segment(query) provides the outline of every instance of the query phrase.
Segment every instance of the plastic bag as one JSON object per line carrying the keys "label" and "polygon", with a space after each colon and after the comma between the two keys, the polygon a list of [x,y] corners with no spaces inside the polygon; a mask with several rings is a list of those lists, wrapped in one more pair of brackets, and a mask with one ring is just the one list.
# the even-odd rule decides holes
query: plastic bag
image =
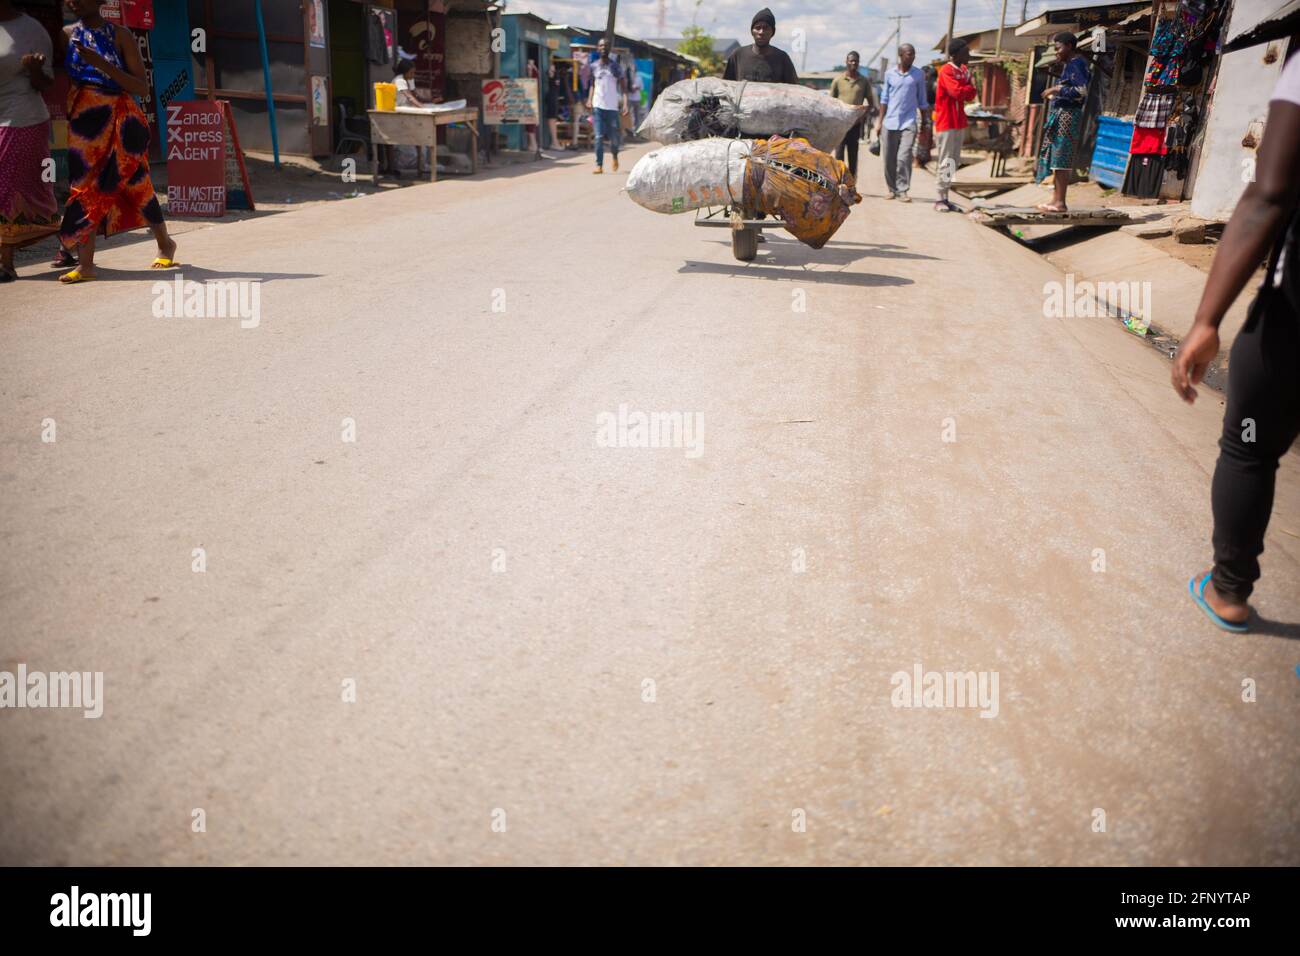
{"label": "plastic bag", "polygon": [[752,146],[750,141],[715,138],[661,147],[641,157],[628,176],[626,189],[632,199],[644,207],[660,213],[679,213],[709,206],[722,206],[739,202],[742,197],[746,161]]}
{"label": "plastic bag", "polygon": [[663,91],[638,129],[638,135],[668,144],[718,137],[766,138],[778,134],[802,137],[819,150],[831,151],[840,144],[849,129],[865,117],[867,106],[852,107],[826,94],[799,85],[725,80],[707,77],[680,81]]}

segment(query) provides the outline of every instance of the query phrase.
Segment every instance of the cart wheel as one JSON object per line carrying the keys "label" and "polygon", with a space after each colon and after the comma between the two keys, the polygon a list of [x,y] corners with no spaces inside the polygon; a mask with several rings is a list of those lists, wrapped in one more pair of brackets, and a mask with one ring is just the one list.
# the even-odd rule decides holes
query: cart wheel
{"label": "cart wheel", "polygon": [[740,229],[732,229],[733,256],[740,261],[748,262],[756,259],[758,231],[753,226]]}

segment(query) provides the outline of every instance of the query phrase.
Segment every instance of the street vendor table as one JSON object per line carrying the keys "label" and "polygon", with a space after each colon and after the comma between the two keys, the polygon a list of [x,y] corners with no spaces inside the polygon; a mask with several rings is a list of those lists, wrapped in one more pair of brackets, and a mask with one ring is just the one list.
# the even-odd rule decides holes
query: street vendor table
{"label": "street vendor table", "polygon": [[[478,111],[474,107],[465,109],[441,111],[405,110],[389,111],[367,110],[370,121],[372,145],[432,147],[430,182],[437,182],[437,127],[458,123],[465,123],[472,133],[471,168],[476,174],[478,167]],[[376,148],[371,169],[373,179],[378,179],[378,151]]]}

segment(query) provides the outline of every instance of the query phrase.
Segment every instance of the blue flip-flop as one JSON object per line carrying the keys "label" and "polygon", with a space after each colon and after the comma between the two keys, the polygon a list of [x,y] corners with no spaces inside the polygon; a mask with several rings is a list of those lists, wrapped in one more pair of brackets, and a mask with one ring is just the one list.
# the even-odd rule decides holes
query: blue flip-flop
{"label": "blue flip-flop", "polygon": [[1199,587],[1195,576],[1189,579],[1188,588],[1191,597],[1208,618],[1221,629],[1233,633],[1246,633],[1249,625],[1229,622],[1218,615],[1210,606],[1204,597],[1204,588],[1213,575],[1208,573],[1200,580]]}

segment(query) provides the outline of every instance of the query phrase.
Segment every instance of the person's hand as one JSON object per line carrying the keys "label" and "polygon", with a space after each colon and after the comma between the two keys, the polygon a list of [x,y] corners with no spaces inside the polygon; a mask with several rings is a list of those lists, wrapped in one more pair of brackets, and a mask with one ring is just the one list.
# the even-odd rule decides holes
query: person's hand
{"label": "person's hand", "polygon": [[621,107],[620,111],[622,115],[627,115],[629,111],[628,105],[625,101]]}
{"label": "person's hand", "polygon": [[1174,357],[1171,373],[1171,379],[1175,392],[1190,405],[1195,402],[1197,392],[1194,386],[1202,381],[1209,365],[1218,354],[1220,342],[1217,329],[1208,323],[1195,322],[1188,334],[1182,340]]}
{"label": "person's hand", "polygon": [[1054,85],[1045,89],[1042,94],[1044,99],[1052,99],[1060,93],[1061,89],[1060,85]]}
{"label": "person's hand", "polygon": [[25,55],[21,59],[21,66],[29,72],[34,73],[42,71],[46,60],[45,56],[40,53],[30,53]]}
{"label": "person's hand", "polygon": [[77,41],[76,45],[79,53],[84,61],[93,67],[102,71],[113,66],[106,58],[95,49],[87,46]]}

